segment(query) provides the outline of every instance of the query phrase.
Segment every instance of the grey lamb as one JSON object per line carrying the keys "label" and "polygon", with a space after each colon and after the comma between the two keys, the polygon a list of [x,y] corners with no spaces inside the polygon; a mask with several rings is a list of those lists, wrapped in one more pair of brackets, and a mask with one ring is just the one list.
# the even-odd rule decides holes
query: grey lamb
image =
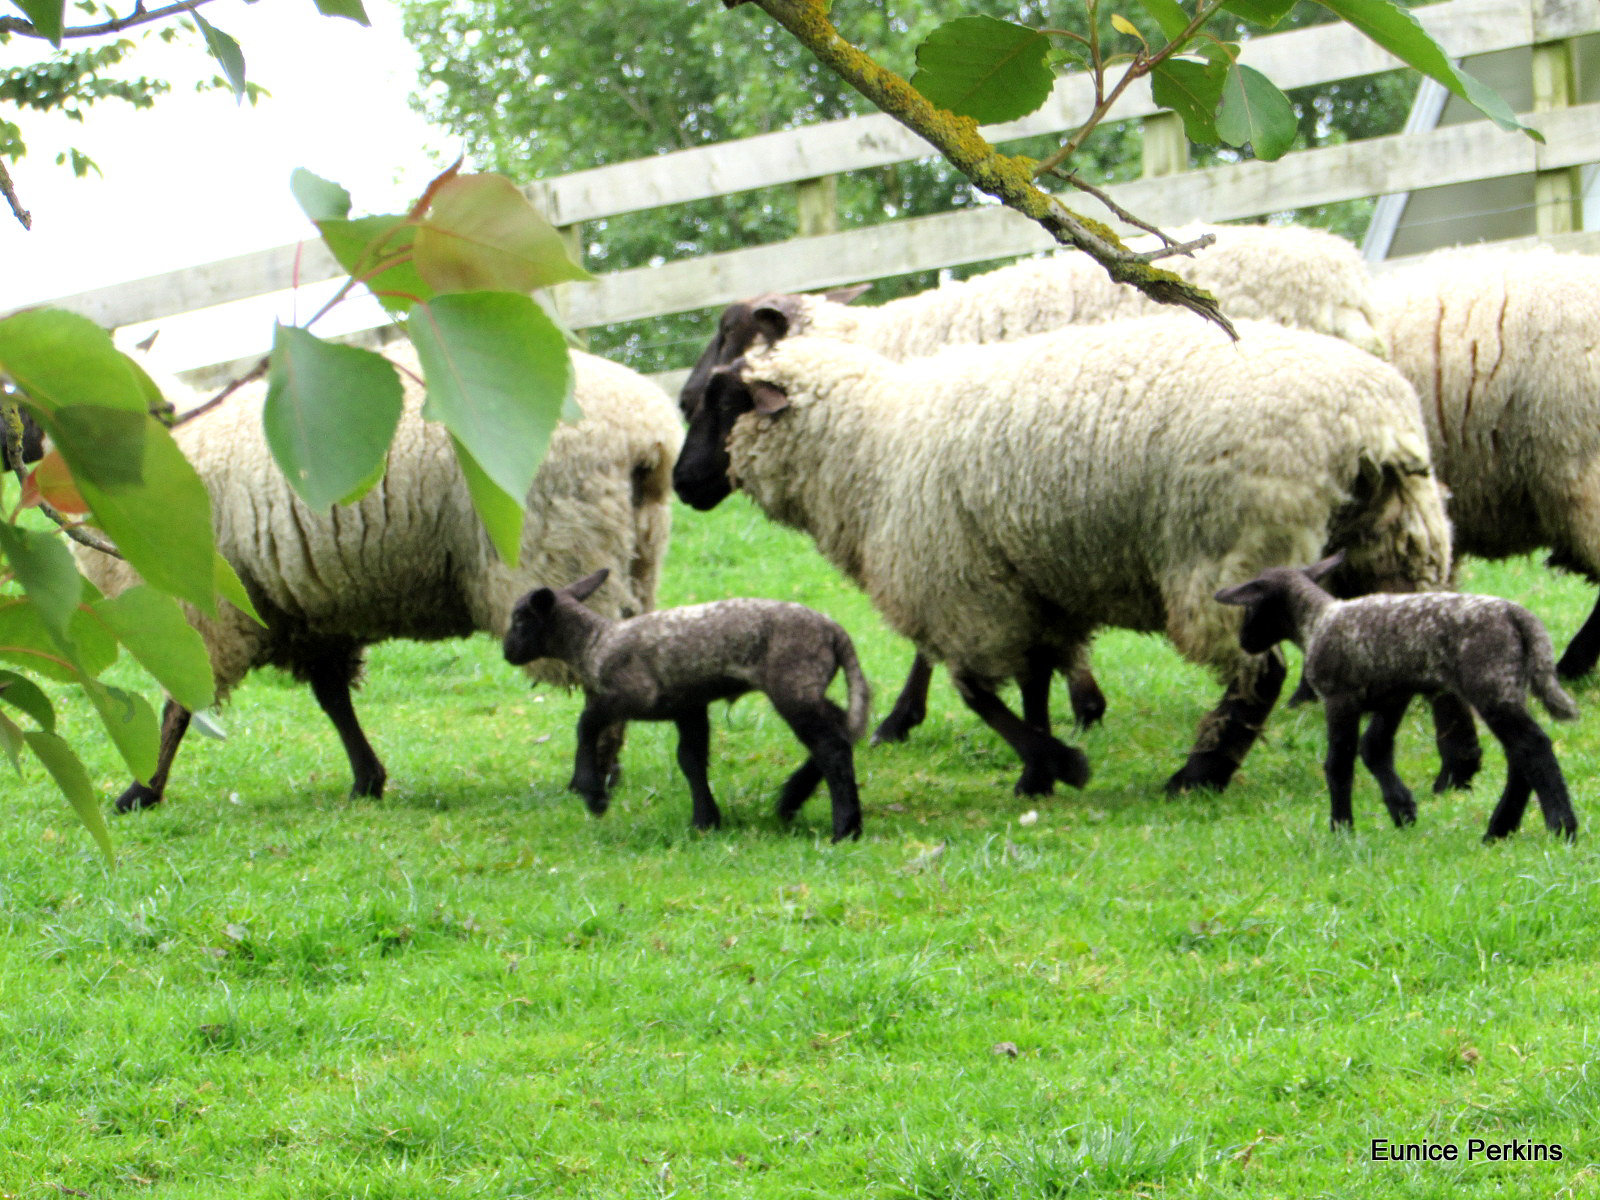
{"label": "grey lamb", "polygon": [[[1338,602],[1318,584],[1342,561],[1337,554],[1308,568],[1268,568],[1251,581],[1216,592],[1217,601],[1246,608],[1239,639],[1244,650],[1259,654],[1288,638],[1304,650],[1304,678],[1324,703],[1328,740],[1325,772],[1330,794],[1332,828],[1352,825],[1351,789],[1356,749],[1378,783],[1396,826],[1415,822],[1416,803],[1393,767],[1393,737],[1412,695],[1451,692],[1475,707],[1505,749],[1509,763],[1504,791],[1490,819],[1484,841],[1502,838],[1519,828],[1531,790],[1537,794],[1547,827],[1570,840],[1578,826],[1551,741],[1527,711],[1525,699],[1530,688],[1554,718],[1571,721],[1579,712],[1558,682],[1550,637],[1536,617],[1517,604],[1495,597],[1440,592],[1372,595]],[[1360,735],[1360,716],[1373,713],[1365,736]]]}
{"label": "grey lamb", "polygon": [[[581,603],[607,578],[603,569],[563,589],[534,589],[516,603],[504,641],[505,658],[516,666],[546,657],[565,663],[579,679],[586,701],[578,723],[575,765],[570,786],[597,816],[607,811],[609,782],[600,750],[628,720],[672,720],[679,730],[678,760],[691,788],[694,828],[716,828],[722,819],[707,782],[710,702],[763,691],[810,754],[785,783],[777,805],[780,819],[790,820],[825,778],[832,800],[833,841],[860,836],[862,824],[851,746],[865,733],[870,694],[850,638],[842,626],[800,604],[760,599],[734,599],[655,612],[620,620],[604,617]],[[848,684],[848,714],[826,697],[827,686],[841,669]]]}

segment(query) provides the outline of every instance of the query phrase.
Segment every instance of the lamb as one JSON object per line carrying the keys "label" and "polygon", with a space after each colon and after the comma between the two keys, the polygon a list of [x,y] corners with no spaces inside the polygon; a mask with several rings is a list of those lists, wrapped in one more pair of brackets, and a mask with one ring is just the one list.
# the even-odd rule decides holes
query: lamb
{"label": "lamb", "polygon": [[[386,352],[409,369],[404,410],[382,481],[356,504],[316,513],[295,497],[267,450],[260,420],[264,386],[236,394],[226,405],[178,428],[175,435],[211,493],[217,548],[237,571],[266,627],[225,603],[215,619],[189,612],[208,649],[220,702],[253,667],[279,665],[308,683],[339,734],[352,769],[352,796],[382,796],[388,774],[360,727],[350,697],[368,645],[391,638],[442,639],[484,631],[503,637],[514,600],[531,586],[609,567],[617,578],[603,605],[610,614],[629,615],[652,608],[670,522],[670,469],[682,440],[681,424],[667,395],[627,368],[575,351],[575,398],[585,414],[580,422],[558,427],[528,495],[519,567],[510,568],[496,556],[473,509],[446,430],[421,418],[422,390],[414,349],[401,345]],[[158,767],[148,784],[134,782],[115,803],[119,813],[159,803],[191,714],[169,698],[163,713]],[[83,572],[106,594],[116,594],[138,581],[125,562],[75,546]],[[568,685],[573,679],[557,665],[546,663],[529,673],[535,678]]]}
{"label": "lamb", "polygon": [[[1377,280],[1379,326],[1391,346],[1391,361],[1411,382],[1420,396],[1436,470],[1449,492],[1456,553],[1497,559],[1548,547],[1551,563],[1600,584],[1600,354],[1600,258],[1541,251],[1472,250],[1442,253]],[[1562,679],[1588,675],[1600,659],[1600,606],[1598,602],[1556,665]]]}
{"label": "lamb", "polygon": [[[1386,807],[1397,827],[1415,822],[1417,806],[1393,767],[1395,730],[1413,694],[1449,691],[1474,707],[1505,748],[1509,768],[1504,791],[1490,819],[1484,841],[1500,840],[1519,828],[1531,790],[1537,794],[1547,828],[1571,840],[1578,826],[1550,739],[1528,713],[1524,700],[1530,688],[1555,719],[1575,720],[1579,710],[1557,682],[1550,638],[1535,616],[1517,604],[1495,597],[1443,593],[1367,596],[1340,602],[1318,585],[1342,560],[1338,554],[1307,568],[1270,567],[1251,581],[1217,592],[1217,601],[1245,608],[1239,639],[1244,650],[1260,654],[1288,638],[1304,649],[1304,677],[1324,703],[1328,741],[1325,772],[1330,794],[1332,829],[1352,827],[1351,789],[1356,749],[1379,784]],[[1365,736],[1360,736],[1360,716],[1373,713]]]}
{"label": "lamb", "polygon": [[[865,731],[870,694],[848,634],[835,621],[799,604],[769,600],[733,599],[612,620],[582,604],[606,579],[604,569],[560,590],[538,588],[517,601],[503,643],[506,660],[519,666],[547,656],[566,664],[578,678],[585,694],[571,784],[596,816],[608,810],[608,782],[599,748],[602,737],[631,720],[672,720],[679,730],[678,761],[691,787],[694,829],[719,827],[722,818],[707,781],[710,702],[761,690],[810,753],[782,787],[777,812],[789,822],[825,777],[832,799],[833,841],[861,836],[862,822],[851,747]],[[826,697],[827,686],[842,669],[848,684],[848,715]]]}
{"label": "lamb", "polygon": [[[1335,339],[1260,323],[1241,323],[1241,343],[1182,315],[1064,329],[1006,346],[957,346],[931,358],[897,365],[865,348],[825,338],[790,338],[782,312],[765,308],[765,336],[742,358],[714,373],[673,475],[679,498],[706,511],[739,486],[772,518],[808,532],[831,562],[866,591],[890,625],[948,668],[964,701],[1011,745],[1024,764],[1017,792],[1044,795],[1057,781],[1080,786],[1089,776],[1086,758],[1048,733],[1049,671],[1073,663],[1099,625],[1165,632],[1180,653],[1227,678],[1227,692],[1167,790],[1226,786],[1276,699],[1286,670],[1278,654],[1246,656],[1237,645],[1236,618],[1212,599],[1214,592],[1267,566],[1308,559],[1330,546],[1351,551],[1343,574],[1354,587],[1434,588],[1449,578],[1449,533],[1412,390],[1387,364]],[[1441,744],[1449,769],[1469,778],[1477,750],[1469,716],[1455,701],[1457,741]],[[994,693],[1011,677],[1024,683],[1021,720]]]}
{"label": "lamb", "polygon": [[[1007,342],[1050,329],[1151,314],[1162,308],[1131,287],[1113,282],[1100,266],[1081,253],[1066,253],[1026,261],[873,308],[846,307],[864,288],[845,289],[821,296],[770,294],[726,309],[717,334],[692,371],[680,395],[680,406],[691,420],[713,370],[740,357],[758,334],[754,314],[765,306],[779,309],[793,333],[833,337],[867,346],[898,362],[929,355],[949,344]],[[1210,234],[1217,240],[1193,256],[1165,259],[1162,264],[1215,293],[1231,317],[1261,319],[1339,337],[1378,355],[1384,350],[1375,330],[1370,278],[1355,246],[1332,233],[1298,226],[1193,226],[1175,232],[1181,242]],[[900,696],[874,735],[874,742],[903,740],[924,718],[932,664],[917,657]],[[1104,715],[1106,701],[1084,661],[1068,673],[1072,706],[1080,725],[1092,725]],[[1137,248],[1155,248],[1154,239],[1140,239]]]}

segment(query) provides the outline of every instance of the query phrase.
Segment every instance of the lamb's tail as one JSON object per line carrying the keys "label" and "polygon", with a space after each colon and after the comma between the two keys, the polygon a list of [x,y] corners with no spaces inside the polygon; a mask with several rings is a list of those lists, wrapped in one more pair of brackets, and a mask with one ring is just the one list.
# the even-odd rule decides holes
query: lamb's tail
{"label": "lamb's tail", "polygon": [[1508,611],[1522,639],[1531,690],[1554,719],[1565,721],[1575,720],[1580,714],[1574,699],[1561,687],[1557,677],[1552,644],[1547,631],[1539,619],[1526,609],[1513,605]]}
{"label": "lamb's tail", "polygon": [[870,716],[870,687],[860,667],[857,655],[849,636],[841,627],[835,633],[834,647],[836,659],[845,674],[848,691],[847,732],[852,743],[860,740],[866,732]]}

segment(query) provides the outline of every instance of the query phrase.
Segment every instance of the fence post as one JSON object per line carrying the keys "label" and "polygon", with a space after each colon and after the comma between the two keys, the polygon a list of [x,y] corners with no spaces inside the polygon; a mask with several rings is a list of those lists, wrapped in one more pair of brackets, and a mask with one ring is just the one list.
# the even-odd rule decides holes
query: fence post
{"label": "fence post", "polygon": [[1141,161],[1143,177],[1158,177],[1177,173],[1188,169],[1188,143],[1181,118],[1174,112],[1161,112],[1142,120],[1143,147]]}
{"label": "fence post", "polygon": [[[1577,231],[1582,228],[1581,191],[1578,167],[1538,171],[1535,176],[1535,228],[1538,235],[1549,236]],[[1567,107],[1575,103],[1575,73],[1572,39],[1535,43],[1532,60],[1533,106],[1536,113]]]}
{"label": "fence post", "polygon": [[838,232],[839,228],[837,192],[837,177],[832,175],[799,181],[795,185],[797,204],[797,236],[806,237]]}

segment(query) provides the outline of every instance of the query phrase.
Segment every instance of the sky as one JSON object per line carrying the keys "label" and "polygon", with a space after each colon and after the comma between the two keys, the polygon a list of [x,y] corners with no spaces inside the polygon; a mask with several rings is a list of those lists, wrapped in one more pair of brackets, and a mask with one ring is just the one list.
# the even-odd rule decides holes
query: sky
{"label": "sky", "polygon": [[[141,112],[113,99],[90,108],[82,125],[55,116],[5,111],[22,126],[31,153],[10,169],[21,201],[34,217],[28,232],[0,207],[0,310],[299,240],[314,235],[288,190],[290,172],[301,165],[350,189],[356,213],[400,211],[459,150],[448,133],[432,129],[407,106],[415,83],[415,56],[400,33],[398,9],[386,0],[365,0],[372,28],[318,14],[311,0],[218,0],[201,10],[213,24],[241,43],[248,77],[272,92],[254,107],[237,104],[229,90],[195,92],[195,84],[217,72],[197,37],[171,48],[153,40],[129,58],[129,72],[168,78],[174,91]],[[225,314],[217,322],[163,327],[168,369],[247,354],[264,344],[281,304]],[[94,157],[103,175],[77,179],[53,157],[70,144]],[[29,61],[37,47],[16,38],[0,50],[0,64]],[[311,299],[303,296],[292,308],[304,312]]]}

